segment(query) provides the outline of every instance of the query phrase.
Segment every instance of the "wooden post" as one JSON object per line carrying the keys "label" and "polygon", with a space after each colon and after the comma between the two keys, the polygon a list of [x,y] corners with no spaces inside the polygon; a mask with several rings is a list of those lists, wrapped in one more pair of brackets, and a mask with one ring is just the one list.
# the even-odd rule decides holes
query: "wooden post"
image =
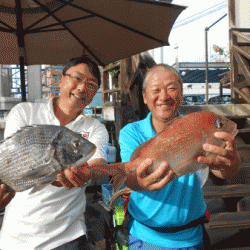
{"label": "wooden post", "polygon": [[237,44],[237,40],[236,36],[233,35],[232,28],[235,28],[236,23],[235,16],[235,0],[229,0],[229,37],[230,55],[230,60],[231,64],[230,73],[231,93],[232,102],[235,103],[235,98],[236,100],[237,95],[234,90],[234,86],[237,84],[238,80],[238,67],[237,62],[235,58],[233,47],[233,46]]}
{"label": "wooden post", "polygon": [[16,34],[18,39],[19,54],[20,72],[21,84],[21,88],[22,102],[26,102],[26,95],[25,76],[25,68],[24,70],[25,64],[25,52],[24,35],[22,17],[22,12],[21,1],[19,0],[15,0],[16,8],[16,12],[17,16],[16,20],[17,30]]}

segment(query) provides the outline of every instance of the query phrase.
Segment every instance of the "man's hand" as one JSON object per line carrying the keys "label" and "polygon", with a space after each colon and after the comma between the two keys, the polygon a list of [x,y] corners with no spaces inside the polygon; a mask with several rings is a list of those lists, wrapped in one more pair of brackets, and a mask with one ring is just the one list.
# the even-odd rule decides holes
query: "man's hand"
{"label": "man's hand", "polygon": [[205,144],[203,145],[203,149],[208,152],[210,152],[215,154],[218,156],[213,157],[209,156],[207,157],[201,156],[197,159],[199,163],[203,163],[207,164],[214,174],[218,177],[224,179],[231,177],[236,174],[239,170],[242,163],[241,158],[239,152],[236,147],[235,141],[235,137],[232,135],[226,132],[216,132],[215,137],[223,140],[227,143],[226,144],[224,148],[209,144]]}
{"label": "man's hand", "polygon": [[101,178],[103,175],[103,173],[96,173],[85,166],[98,165],[102,165],[106,164],[106,161],[102,158],[97,158],[89,161],[85,165],[74,167],[69,168],[71,169],[65,169],[63,173],[59,173],[57,176],[58,181],[53,182],[52,185],[59,187],[60,187],[64,186],[65,188],[70,189],[74,187],[79,187],[83,186],[86,182],[92,178],[94,180]]}
{"label": "man's hand", "polygon": [[0,209],[2,209],[6,207],[15,195],[15,192],[6,193],[7,187],[5,184],[1,184],[0,187]]}
{"label": "man's hand", "polygon": [[84,185],[87,181],[91,179],[92,175],[92,174],[91,170],[86,167],[87,165],[86,163],[85,165],[74,167],[69,168],[71,169],[65,169],[63,173],[59,173],[57,176],[58,181],[53,182],[52,185],[59,187],[60,187],[64,186],[65,188],[70,189],[74,187],[80,187]]}
{"label": "man's hand", "polygon": [[144,190],[148,190],[153,191],[159,190],[174,180],[175,176],[174,171],[170,170],[168,165],[167,162],[161,162],[159,166],[157,168],[153,173],[147,174],[147,170],[152,164],[153,163],[151,159],[146,159],[136,170],[136,174],[138,183],[140,187]]}

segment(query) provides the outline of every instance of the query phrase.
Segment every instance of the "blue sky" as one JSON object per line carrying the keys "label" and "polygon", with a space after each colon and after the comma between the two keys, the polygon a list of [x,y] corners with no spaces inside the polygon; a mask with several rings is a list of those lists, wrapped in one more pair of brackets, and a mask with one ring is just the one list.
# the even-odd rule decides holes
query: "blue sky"
{"label": "blue sky", "polygon": [[[227,0],[174,0],[173,4],[188,6],[179,16],[170,34],[169,40],[170,46],[165,46],[163,50],[163,62],[171,65],[174,63],[177,52],[174,48],[178,45],[178,58],[179,62],[205,62],[205,27],[209,27],[211,25],[221,17],[227,13]],[[228,48],[229,41],[228,30],[228,16],[226,16],[208,31],[208,51],[214,53],[212,48],[214,44],[221,46],[221,47]],[[154,52],[156,63],[161,63],[161,58],[160,54],[162,50],[160,49],[155,49]],[[178,27],[178,25],[186,23],[194,18],[198,19]]]}

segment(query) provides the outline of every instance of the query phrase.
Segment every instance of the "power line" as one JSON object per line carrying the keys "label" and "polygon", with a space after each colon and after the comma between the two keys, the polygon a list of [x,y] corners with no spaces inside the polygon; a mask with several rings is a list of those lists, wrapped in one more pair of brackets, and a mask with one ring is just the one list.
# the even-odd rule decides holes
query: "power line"
{"label": "power line", "polygon": [[[219,6],[215,9],[208,11],[210,12],[204,13],[204,12],[212,8],[207,9],[206,10],[192,16],[188,18],[182,20],[176,23],[173,27],[173,29],[175,29],[188,24],[197,20],[201,19],[201,18],[209,15],[222,9],[227,7],[227,3],[225,4],[224,4],[220,6]],[[189,19],[191,19],[185,22],[182,21],[186,20]],[[213,8],[215,7],[211,7]],[[201,15],[202,14],[204,15]]]}
{"label": "power line", "polygon": [[213,13],[227,7],[227,5],[223,5],[225,6],[221,6],[214,10],[208,12],[202,15],[198,16],[196,16],[192,19],[184,23],[182,23],[174,25],[173,29],[180,27],[195,21],[200,19]]}
{"label": "power line", "polygon": [[211,7],[202,11],[191,16],[181,20],[175,23],[177,24],[193,17],[203,13],[209,10],[219,7],[219,6],[224,4],[228,2],[227,1],[223,1],[225,2],[222,2]]}

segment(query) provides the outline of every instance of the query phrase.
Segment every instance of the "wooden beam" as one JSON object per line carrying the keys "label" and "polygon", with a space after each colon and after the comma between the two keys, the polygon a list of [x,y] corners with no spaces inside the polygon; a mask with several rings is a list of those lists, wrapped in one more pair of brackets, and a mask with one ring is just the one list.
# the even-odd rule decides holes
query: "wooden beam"
{"label": "wooden beam", "polygon": [[[238,31],[234,29],[232,29],[233,36],[234,35],[238,37],[243,38],[246,42],[250,43],[250,39],[249,36],[247,36],[241,32]],[[250,29],[248,29],[249,31],[247,32],[250,32]]]}
{"label": "wooden beam", "polygon": [[239,248],[231,248],[223,249],[225,248],[221,249],[215,249],[218,250],[249,250],[249,247],[241,247]]}
{"label": "wooden beam", "polygon": [[[234,87],[234,91],[240,95],[246,102],[246,103],[250,104],[250,100],[249,96],[245,94],[246,93],[242,91],[236,87]],[[240,132],[243,133],[250,132],[250,129],[249,131],[244,132]]]}
{"label": "wooden beam", "polygon": [[239,46],[235,45],[234,44],[233,49],[242,55],[249,59],[250,59],[250,47],[248,46]]}
{"label": "wooden beam", "polygon": [[250,196],[250,185],[248,184],[235,184],[237,185],[232,185],[214,186],[206,186],[203,188],[204,192],[204,196],[206,199],[219,198],[224,198],[239,197]]}
{"label": "wooden beam", "polygon": [[237,50],[238,50],[238,47],[236,46],[232,47],[234,48],[234,55],[242,71],[243,75],[244,75],[247,82],[250,82],[250,70],[248,65],[247,64],[246,58],[245,60],[240,54],[239,54]]}
{"label": "wooden beam", "polygon": [[[230,72],[231,86],[231,94],[232,100],[234,100],[238,97],[236,92],[234,91],[234,87],[238,85],[238,65],[235,57],[234,48],[237,44],[237,39],[235,35],[234,36],[232,32],[230,32],[229,40],[230,50],[230,54],[231,68]],[[230,1],[234,3],[234,0],[230,0]]]}
{"label": "wooden beam", "polygon": [[134,88],[136,78],[138,77],[140,73],[139,70],[135,70],[137,71],[131,74],[133,75],[131,76],[129,81],[127,85],[127,89],[126,93],[128,94],[131,90],[132,88],[133,90],[133,86]]}
{"label": "wooden beam", "polygon": [[245,229],[250,228],[250,211],[245,211],[243,212],[230,212],[213,214],[211,215],[209,223],[205,224],[206,231],[207,230],[215,230],[220,229],[220,230],[240,229]]}
{"label": "wooden beam", "polygon": [[120,62],[117,63],[112,65],[108,67],[103,67],[102,71],[104,72],[108,71],[112,71],[113,69],[121,67],[120,66]]}
{"label": "wooden beam", "polygon": [[15,0],[16,6],[16,22],[17,28],[16,33],[18,42],[19,56],[20,71],[21,85],[21,90],[22,102],[26,102],[26,94],[25,75],[25,45],[24,38],[25,34],[23,28],[22,14],[22,10],[21,1],[19,0]]}
{"label": "wooden beam", "polygon": [[108,93],[118,92],[122,89],[120,88],[113,88],[115,89],[107,90],[103,90],[104,95],[106,93]]}
{"label": "wooden beam", "polygon": [[229,11],[229,26],[230,28],[235,26],[235,0],[229,0],[228,11],[229,9],[228,13]]}

